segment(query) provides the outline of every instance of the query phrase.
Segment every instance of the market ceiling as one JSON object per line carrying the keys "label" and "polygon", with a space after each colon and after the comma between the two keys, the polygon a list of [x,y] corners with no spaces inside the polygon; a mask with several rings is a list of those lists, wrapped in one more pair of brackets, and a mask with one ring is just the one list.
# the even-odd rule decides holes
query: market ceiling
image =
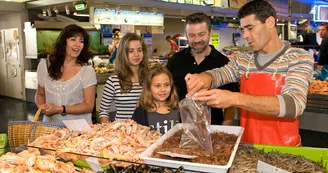
{"label": "market ceiling", "polygon": [[[134,6],[138,6],[143,8],[147,10],[151,8],[158,8],[158,12],[163,12],[167,18],[169,15],[174,16],[182,17],[188,15],[195,11],[201,11],[206,13],[209,15],[214,15],[223,14],[228,16],[230,15],[235,16],[237,11],[236,9],[219,8],[215,8],[208,6],[201,6],[185,4],[173,3],[161,2],[157,0],[88,0],[84,1],[87,2],[89,7],[92,6],[104,7],[106,5],[111,4],[111,6],[119,4],[122,6],[126,5],[131,7]],[[80,2],[82,1],[70,0],[35,0],[31,1],[24,2],[26,3],[26,8],[30,10],[41,10],[46,7],[51,9],[55,5],[59,7],[59,11],[65,11],[65,4],[72,4],[75,2]],[[308,5],[314,2],[318,4],[328,4],[328,0],[293,0],[292,13],[298,13],[308,14],[311,9],[311,5]],[[288,16],[285,12],[284,14],[279,16]],[[301,6],[296,4],[303,4],[304,7]],[[310,16],[305,18],[311,18]],[[19,1],[25,1],[21,0]],[[88,11],[85,12],[88,13]]]}

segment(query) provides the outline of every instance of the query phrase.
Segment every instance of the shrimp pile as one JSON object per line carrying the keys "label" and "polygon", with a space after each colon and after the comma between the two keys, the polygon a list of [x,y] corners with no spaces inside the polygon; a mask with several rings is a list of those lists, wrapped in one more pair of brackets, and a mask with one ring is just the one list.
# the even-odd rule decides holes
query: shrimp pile
{"label": "shrimp pile", "polygon": [[124,121],[116,121],[111,123],[91,125],[92,131],[89,133],[77,133],[71,132],[67,129],[58,129],[53,134],[37,138],[33,143],[28,145],[31,146],[55,150],[61,152],[66,152],[89,155],[108,158],[110,160],[120,160],[133,162],[140,161],[139,155],[148,147],[158,140],[162,135],[157,131],[150,131],[149,127],[139,125],[132,120],[126,120]]}
{"label": "shrimp pile", "polygon": [[309,88],[309,94],[315,94],[328,95],[328,83],[327,81],[313,80]]}
{"label": "shrimp pile", "polygon": [[3,173],[41,173],[45,172],[68,173],[95,173],[91,171],[84,169],[80,169],[74,166],[73,163],[69,162],[65,163],[60,161],[57,161],[55,157],[51,155],[47,155],[43,156],[40,153],[38,149],[28,148],[28,149],[21,152],[17,154],[10,152],[0,157],[0,172]]}

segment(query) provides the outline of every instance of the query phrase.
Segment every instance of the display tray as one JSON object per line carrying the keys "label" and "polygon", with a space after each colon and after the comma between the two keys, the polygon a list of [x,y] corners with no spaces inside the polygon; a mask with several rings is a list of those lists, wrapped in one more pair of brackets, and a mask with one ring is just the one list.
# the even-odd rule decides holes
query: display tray
{"label": "display tray", "polygon": [[212,134],[214,132],[223,132],[236,135],[238,136],[232,153],[231,154],[228,164],[223,166],[206,164],[194,163],[182,161],[176,161],[156,158],[152,158],[151,155],[152,155],[154,150],[163,143],[166,139],[170,137],[178,131],[183,128],[183,124],[181,123],[176,125],[166,133],[158,140],[144,151],[140,156],[140,158],[144,160],[144,162],[148,164],[168,167],[173,168],[177,168],[181,166],[183,166],[186,170],[190,170],[202,172],[207,172],[224,173],[228,171],[228,170],[231,166],[240,142],[244,129],[243,127],[235,126],[227,126],[211,125],[210,129],[211,129]]}
{"label": "display tray", "polygon": [[328,173],[328,149],[324,148],[320,148],[304,147],[284,147],[280,146],[260,145],[255,145],[254,143],[253,147],[259,150],[264,150],[264,152],[267,152],[276,151],[280,153],[292,154],[293,155],[302,156],[313,161],[321,163],[322,165],[326,170]]}

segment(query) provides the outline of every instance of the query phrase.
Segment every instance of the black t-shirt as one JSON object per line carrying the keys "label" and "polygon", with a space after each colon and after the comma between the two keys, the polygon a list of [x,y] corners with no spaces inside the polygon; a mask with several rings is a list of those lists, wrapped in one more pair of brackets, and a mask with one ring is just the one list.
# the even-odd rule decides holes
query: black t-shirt
{"label": "black t-shirt", "polygon": [[[194,74],[195,73],[199,73],[215,68],[221,67],[225,65],[229,62],[229,59],[218,51],[211,45],[210,45],[212,49],[209,55],[205,57],[205,59],[198,65],[195,59],[191,53],[191,47],[182,50],[174,54],[170,59],[167,65],[167,67],[173,76],[174,83],[177,88],[178,95],[180,100],[184,99],[187,92],[186,83],[184,79],[188,73]],[[217,125],[222,124],[223,120],[223,114],[222,109],[211,108],[211,124],[215,124]],[[239,83],[231,83],[218,88],[233,91],[239,91]]]}
{"label": "black t-shirt", "polygon": [[324,65],[324,64],[328,65],[328,38],[326,38],[322,40],[320,47],[320,56],[319,60],[318,65]]}
{"label": "black t-shirt", "polygon": [[145,108],[139,107],[135,110],[135,111],[132,117],[133,120],[137,122],[137,123],[145,126],[149,126],[152,130],[156,130],[160,131],[161,134],[165,134],[168,131],[175,125],[180,122],[180,115],[178,109],[174,109],[170,111],[170,112],[166,114],[162,114],[155,112],[149,112],[144,109]]}

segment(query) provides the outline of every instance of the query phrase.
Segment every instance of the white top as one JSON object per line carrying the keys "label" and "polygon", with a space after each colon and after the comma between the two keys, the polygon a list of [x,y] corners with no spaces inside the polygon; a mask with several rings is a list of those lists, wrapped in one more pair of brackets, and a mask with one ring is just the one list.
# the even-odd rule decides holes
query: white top
{"label": "white top", "polygon": [[116,106],[116,113],[115,120],[119,120],[130,119],[132,116],[136,107],[136,104],[140,97],[142,90],[142,86],[139,85],[139,82],[133,84],[131,91],[130,91],[126,93],[122,93],[118,77],[116,74],[112,74],[107,80],[103,91],[101,104],[100,107],[99,111],[100,113],[100,117],[108,116],[110,111],[110,107],[114,102]]}
{"label": "white top", "polygon": [[[65,81],[58,81],[52,80],[48,74],[46,60],[42,59],[38,65],[37,71],[37,75],[38,83],[41,87],[45,88],[46,103],[51,103],[58,106],[64,105],[69,106],[74,105],[85,102],[84,101],[83,89],[93,85],[97,84],[96,74],[92,66],[83,66],[77,74],[70,79]],[[54,122],[58,122],[62,123],[62,120],[85,119],[88,123],[92,123],[91,118],[91,112],[86,114],[82,114],[78,115],[67,114],[63,117],[60,113],[53,116]],[[43,116],[43,121],[48,122],[50,121],[50,118],[46,116]]]}

